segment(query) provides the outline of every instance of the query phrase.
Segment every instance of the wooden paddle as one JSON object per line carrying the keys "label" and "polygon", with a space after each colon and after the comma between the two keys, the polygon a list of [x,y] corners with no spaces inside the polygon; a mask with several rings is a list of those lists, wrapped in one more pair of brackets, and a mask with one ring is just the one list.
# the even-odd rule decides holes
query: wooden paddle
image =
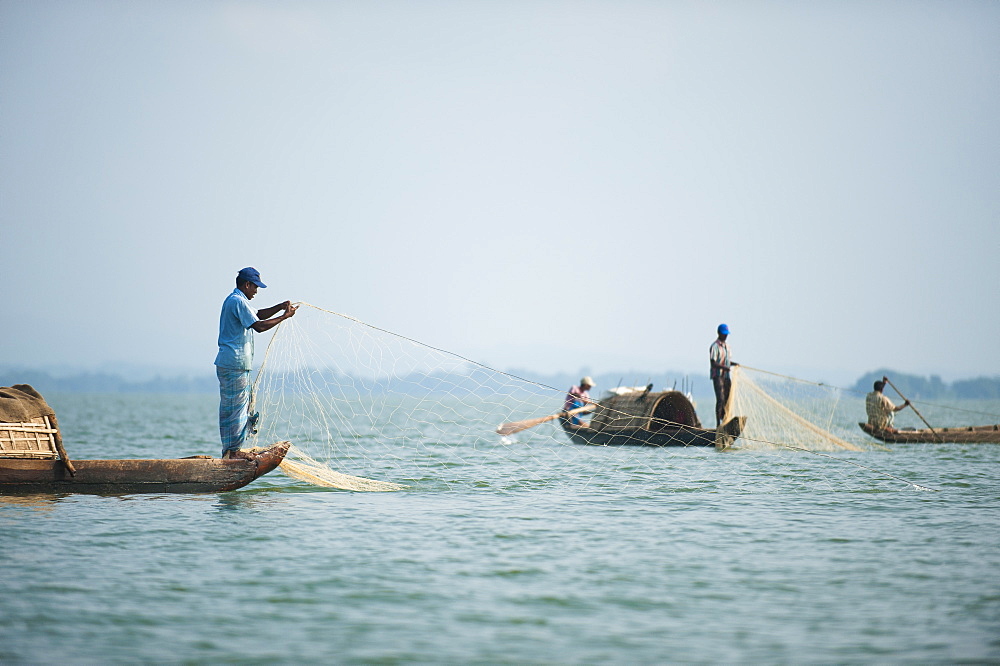
{"label": "wooden paddle", "polygon": [[504,436],[516,433],[550,421],[558,418],[564,414],[568,416],[573,416],[582,413],[593,411],[597,405],[592,403],[569,411],[532,419],[508,423],[503,424],[496,429],[497,433]]}
{"label": "wooden paddle", "polygon": [[885,379],[888,383],[905,402],[909,403],[909,405],[918,416],[927,426],[938,440],[939,442],[943,442],[942,438],[916,408],[899,390],[886,376]]}

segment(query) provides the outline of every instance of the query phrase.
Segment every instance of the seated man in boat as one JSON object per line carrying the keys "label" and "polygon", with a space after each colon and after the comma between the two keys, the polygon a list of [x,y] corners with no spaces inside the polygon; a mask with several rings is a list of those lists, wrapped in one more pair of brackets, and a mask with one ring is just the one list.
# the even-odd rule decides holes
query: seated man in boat
{"label": "seated man in boat", "polygon": [[254,351],[253,332],[263,333],[295,314],[297,308],[288,301],[256,311],[249,305],[259,288],[266,288],[256,268],[248,267],[239,271],[236,280],[236,288],[224,301],[221,312],[218,342],[219,349],[215,362],[220,388],[220,432],[223,449],[222,458],[253,457],[240,450],[248,434],[254,430],[254,422],[249,413],[251,401],[251,371]]}
{"label": "seated man in boat", "polygon": [[581,427],[586,427],[589,425],[582,421],[577,414],[569,415],[568,412],[595,402],[590,398],[589,391],[594,387],[594,383],[590,376],[585,376],[580,381],[579,385],[571,387],[568,391],[564,403],[564,419],[568,419],[571,425]]}
{"label": "seated man in boat", "polygon": [[896,432],[893,423],[894,413],[900,411],[911,404],[908,399],[902,404],[897,406],[882,392],[888,380],[884,376],[883,379],[875,381],[873,386],[874,390],[866,395],[866,410],[868,418],[868,424],[879,429],[891,432]]}

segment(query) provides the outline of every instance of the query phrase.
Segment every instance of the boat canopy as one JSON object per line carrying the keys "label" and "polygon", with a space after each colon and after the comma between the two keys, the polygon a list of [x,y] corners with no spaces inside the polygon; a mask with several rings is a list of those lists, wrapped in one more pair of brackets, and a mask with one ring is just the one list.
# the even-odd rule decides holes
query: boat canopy
{"label": "boat canopy", "polygon": [[701,424],[693,404],[684,394],[678,391],[652,392],[648,387],[646,390],[636,391],[618,395],[612,395],[600,402],[596,408],[589,426],[604,431],[611,431],[631,429],[640,429],[654,432],[679,425],[701,428]]}
{"label": "boat canopy", "polygon": [[56,458],[60,453],[61,441],[57,441],[58,427],[54,411],[37,391],[29,385],[20,384],[9,387],[0,387],[0,458]]}

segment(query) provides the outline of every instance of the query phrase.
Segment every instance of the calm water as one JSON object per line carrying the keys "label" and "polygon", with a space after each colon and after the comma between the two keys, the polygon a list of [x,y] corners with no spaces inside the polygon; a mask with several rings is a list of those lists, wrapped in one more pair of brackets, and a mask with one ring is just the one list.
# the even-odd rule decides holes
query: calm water
{"label": "calm water", "polygon": [[[930,445],[841,456],[859,464],[936,489],[930,493],[840,460],[805,454],[716,453],[710,450],[601,449],[567,446],[551,428],[503,450],[457,441],[392,464],[391,473],[404,475],[411,488],[397,493],[363,494],[313,488],[275,472],[239,491],[215,495],[0,497],[0,537],[4,582],[0,603],[0,661],[15,663],[176,662],[445,663],[560,663],[759,662],[818,663],[1000,661],[1000,445]],[[48,396],[59,414],[71,457],[179,457],[217,451],[214,396]]]}

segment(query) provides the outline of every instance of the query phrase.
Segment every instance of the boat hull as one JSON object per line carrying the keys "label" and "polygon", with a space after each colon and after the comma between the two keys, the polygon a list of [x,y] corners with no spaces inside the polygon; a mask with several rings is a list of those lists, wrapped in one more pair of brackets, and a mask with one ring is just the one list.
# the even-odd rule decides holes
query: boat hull
{"label": "boat hull", "polygon": [[281,463],[289,448],[289,442],[282,442],[255,454],[253,460],[198,457],[175,459],[72,460],[76,473],[72,476],[60,460],[0,458],[0,494],[49,493],[125,494],[146,493],[212,493],[238,489],[271,471]]}
{"label": "boat hull", "polygon": [[573,443],[602,446],[633,446],[672,447],[709,446],[721,449],[729,448],[742,431],[746,421],[745,417],[735,417],[718,430],[688,426],[665,427],[655,431],[641,428],[632,428],[605,430],[582,426],[574,426],[565,419],[561,419],[561,425]]}
{"label": "boat hull", "polygon": [[1000,425],[993,425],[968,427],[936,428],[932,431],[928,429],[916,430],[901,430],[889,431],[875,428],[867,423],[859,423],[860,428],[869,435],[881,441],[888,443],[1000,443]]}

